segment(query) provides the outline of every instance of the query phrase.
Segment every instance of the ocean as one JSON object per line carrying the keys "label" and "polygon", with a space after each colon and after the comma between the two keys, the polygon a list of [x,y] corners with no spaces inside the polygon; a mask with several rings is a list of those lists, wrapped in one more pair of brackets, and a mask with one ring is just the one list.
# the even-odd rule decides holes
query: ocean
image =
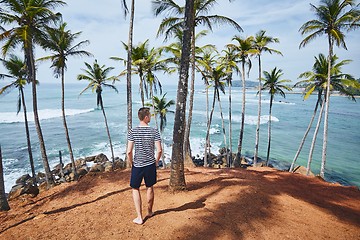
{"label": "ocean", "polygon": [[[327,181],[360,187],[360,165],[357,151],[360,146],[360,129],[358,123],[360,116],[359,102],[354,102],[345,97],[332,96],[330,103],[328,150],[325,176]],[[88,85],[84,82],[66,84],[65,103],[68,127],[75,159],[96,154],[103,153],[110,159],[110,150],[102,112],[96,105],[96,94],[89,91],[79,96],[80,92]],[[277,168],[284,170],[289,167],[310,120],[316,101],[316,96],[311,96],[308,100],[304,101],[301,94],[287,94],[285,99],[276,95],[273,107],[271,155],[270,162]],[[28,157],[23,113],[16,114],[18,92],[16,88],[12,92],[0,97],[0,143],[2,147],[5,186],[7,193],[15,183],[16,179],[24,174],[31,173]],[[60,84],[50,83],[43,83],[38,86],[38,106],[40,119],[50,166],[53,167],[59,163],[59,151],[62,151],[64,164],[70,162],[61,115],[61,89]],[[124,159],[127,133],[127,121],[126,86],[122,83],[117,86],[119,93],[107,88],[103,89],[103,99],[113,143],[115,155]],[[206,97],[204,86],[198,85],[195,90],[195,97],[191,135],[191,146],[193,155],[203,156],[206,131]],[[252,157],[254,152],[258,97],[255,90],[248,89],[246,96],[246,112],[243,147],[242,153]],[[35,127],[33,119],[31,89],[30,84],[25,91],[33,153],[36,171],[43,171],[42,160]],[[236,153],[241,119],[242,92],[241,88],[232,88],[232,126],[233,130],[232,149]],[[266,159],[267,143],[267,129],[269,105],[269,95],[264,91],[263,95],[260,134],[259,157]],[[217,155],[219,149],[224,146],[219,108],[216,103],[211,130],[211,151]],[[166,159],[170,162],[174,113],[168,111],[167,120],[167,125],[164,132],[165,152]],[[323,130],[320,128],[312,164],[312,170],[315,174],[319,174],[321,161],[322,141]],[[298,159],[296,164],[306,166],[313,131],[316,124],[316,119],[304,147]],[[133,84],[133,125],[137,124],[137,110],[141,105],[138,85]],[[228,136],[228,95],[221,95],[221,99],[226,131]],[[167,100],[176,100],[176,86],[165,85],[162,92],[166,94]],[[212,88],[209,92],[209,99],[212,99]],[[156,121],[152,120],[150,125],[154,126]],[[171,106],[170,110],[175,110],[175,106]]]}

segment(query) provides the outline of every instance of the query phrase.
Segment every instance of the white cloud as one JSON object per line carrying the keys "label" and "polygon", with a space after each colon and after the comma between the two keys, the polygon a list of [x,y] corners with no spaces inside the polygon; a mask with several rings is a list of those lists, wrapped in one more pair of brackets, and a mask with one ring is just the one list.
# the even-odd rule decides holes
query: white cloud
{"label": "white cloud", "polygon": [[[280,44],[275,44],[271,46],[281,51],[284,56],[264,55],[264,69],[269,70],[276,66],[284,70],[284,77],[295,81],[300,73],[311,69],[313,62],[314,56],[321,52],[327,53],[327,45],[325,36],[314,41],[305,48],[299,49],[299,44],[303,38],[298,30],[303,23],[315,17],[310,9],[309,0],[296,1],[292,0],[275,0],[271,1],[263,0],[242,1],[238,0],[230,3],[226,0],[220,0],[210,13],[227,16],[238,22],[245,31],[239,35],[246,36],[254,35],[258,30],[265,29],[269,35],[280,38]],[[121,41],[128,43],[129,16],[125,19],[120,1],[108,0],[68,0],[66,6],[59,9],[72,32],[83,31],[78,40],[89,40],[91,44],[84,49],[93,53],[100,63],[109,66],[115,66],[114,75],[125,68],[108,58],[112,56],[126,57]],[[158,47],[163,44],[163,37],[156,38],[156,33],[162,17],[153,17],[151,0],[137,0],[135,10],[134,35],[134,44],[150,39],[150,45]],[[353,59],[352,63],[343,70],[359,78],[358,66],[360,66],[360,49],[358,43],[360,36],[359,31],[348,33],[347,42],[349,51],[335,48],[335,52],[343,59]],[[200,41],[200,45],[208,43],[213,44],[220,48],[229,43],[234,35],[239,33],[229,26],[214,27],[213,32]],[[66,79],[73,82],[84,66],[84,61],[92,63],[95,58],[85,58],[81,59],[69,59]],[[41,64],[39,68],[39,79],[48,82],[53,81],[52,72],[48,70],[49,64]],[[256,78],[257,71],[255,64],[250,78]],[[44,52],[37,50],[37,57],[43,56]],[[178,79],[174,74],[169,78]],[[185,2],[177,0],[178,4]]]}

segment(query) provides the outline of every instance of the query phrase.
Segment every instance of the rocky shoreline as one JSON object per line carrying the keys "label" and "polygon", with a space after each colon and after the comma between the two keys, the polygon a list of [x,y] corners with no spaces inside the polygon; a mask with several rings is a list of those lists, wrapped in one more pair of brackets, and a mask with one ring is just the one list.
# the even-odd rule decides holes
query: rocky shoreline
{"label": "rocky shoreline", "polygon": [[[76,171],[78,179],[79,179],[89,173],[94,172],[108,172],[117,169],[125,169],[125,161],[119,158],[115,158],[114,164],[110,161],[105,154],[101,153],[100,154],[83,158],[77,159],[75,163],[77,171]],[[28,195],[34,197],[38,195],[41,191],[47,190],[47,185],[44,173],[38,172],[35,177],[35,179],[28,174],[24,175],[17,179],[14,186],[13,186],[8,194],[8,200],[11,200],[17,198],[22,195]],[[55,181],[55,184],[58,185],[62,183],[69,182],[76,180],[75,174],[72,170],[72,163],[68,163],[64,168],[62,163],[58,163],[51,172]]]}
{"label": "rocky shoreline", "polygon": [[[91,172],[109,172],[118,169],[126,169],[126,164],[124,160],[117,157],[115,159],[114,164],[109,160],[105,154],[101,153],[100,154],[83,158],[77,159],[75,163],[77,171],[77,178],[79,179]],[[24,175],[17,179],[14,186],[13,186],[8,194],[8,200],[15,199],[23,195],[27,195],[31,197],[35,197],[42,191],[48,190],[44,172],[38,172],[34,179],[28,174]],[[75,175],[72,170],[72,163],[68,163],[64,168],[62,163],[57,164],[51,172],[55,181],[55,184],[58,185],[62,183],[75,181],[76,179]],[[220,169],[223,168],[228,168],[227,154],[228,150],[221,148],[218,155],[212,153],[208,155],[208,162],[207,167]],[[231,166],[237,168],[245,168],[253,166],[253,158],[245,156],[242,157],[240,162],[236,161],[236,154],[231,152],[230,163]],[[196,167],[204,167],[204,159],[199,156],[195,156],[191,158]],[[293,172],[306,175],[306,168],[302,166],[295,167]],[[264,167],[266,162],[262,159],[258,157],[256,167]],[[164,167],[162,161],[160,161],[158,168]],[[310,172],[309,176],[316,176]],[[271,164],[267,166],[273,168]],[[168,169],[169,165],[170,164],[166,164]]]}

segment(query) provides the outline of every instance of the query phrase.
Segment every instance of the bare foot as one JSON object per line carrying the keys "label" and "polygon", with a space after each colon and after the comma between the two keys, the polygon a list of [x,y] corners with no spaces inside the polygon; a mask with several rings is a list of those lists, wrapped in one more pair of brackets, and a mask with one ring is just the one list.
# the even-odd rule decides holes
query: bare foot
{"label": "bare foot", "polygon": [[143,220],[140,218],[135,218],[133,221],[133,223],[141,225],[142,223],[143,225]]}
{"label": "bare foot", "polygon": [[148,218],[152,217],[154,214],[153,212],[149,212],[146,216]]}

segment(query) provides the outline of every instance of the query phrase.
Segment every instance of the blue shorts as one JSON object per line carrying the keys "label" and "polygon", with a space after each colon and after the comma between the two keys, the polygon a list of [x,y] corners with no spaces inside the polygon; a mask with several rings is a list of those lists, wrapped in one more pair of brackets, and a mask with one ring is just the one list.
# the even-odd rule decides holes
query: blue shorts
{"label": "blue shorts", "polygon": [[131,175],[130,184],[131,187],[137,189],[140,187],[142,180],[143,179],[144,179],[146,187],[150,187],[156,184],[157,180],[156,171],[156,167],[155,163],[144,167],[132,167]]}

